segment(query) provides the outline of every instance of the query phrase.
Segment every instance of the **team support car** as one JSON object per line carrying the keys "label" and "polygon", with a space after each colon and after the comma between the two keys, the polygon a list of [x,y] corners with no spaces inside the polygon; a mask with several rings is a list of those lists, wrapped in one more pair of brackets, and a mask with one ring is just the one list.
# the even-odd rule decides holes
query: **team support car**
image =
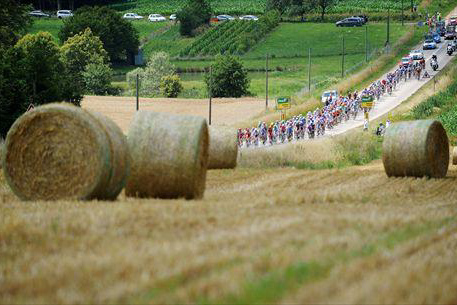
{"label": "team support car", "polygon": [[333,101],[334,100],[338,98],[338,91],[336,90],[329,90],[331,91],[326,91],[322,94],[321,101],[322,103],[326,103],[327,99],[328,100],[331,96]]}
{"label": "team support car", "polygon": [[144,17],[139,15],[135,13],[125,13],[123,16],[124,19],[135,20],[140,20],[144,18]]}
{"label": "team support car", "polygon": [[31,11],[29,14],[29,16],[41,18],[44,17],[50,17],[50,15],[45,13],[40,10],[34,10],[36,11]]}
{"label": "team support car", "polygon": [[422,51],[418,50],[412,50],[409,55],[413,60],[419,60],[424,59],[424,55]]}
{"label": "team support car", "polygon": [[446,27],[445,40],[453,40],[455,39],[457,35],[456,36],[455,26],[448,26]]}
{"label": "team support car", "polygon": [[352,18],[347,18],[339,21],[334,24],[338,27],[342,27],[344,26],[348,27],[361,26],[363,25],[363,22],[361,18],[356,17]]}
{"label": "team support car", "polygon": [[435,43],[441,43],[441,37],[439,33],[435,32],[431,35],[433,36],[433,41],[434,39]]}
{"label": "team support car", "polygon": [[68,18],[73,16],[73,14],[71,10],[61,10],[57,11],[57,16],[59,19]]}
{"label": "team support car", "polygon": [[406,56],[402,58],[399,64],[400,67],[408,67],[408,66],[413,64],[413,60],[411,56]]}
{"label": "team support car", "polygon": [[159,14],[151,14],[148,16],[148,20],[151,22],[161,22],[166,21],[166,18]]}
{"label": "team support car", "polygon": [[240,20],[257,21],[259,18],[257,16],[251,15],[247,15],[239,17]]}
{"label": "team support car", "polygon": [[437,46],[433,38],[434,37],[428,36],[425,40],[423,44],[423,50],[434,49],[438,48],[437,47]]}
{"label": "team support car", "polygon": [[448,22],[448,25],[455,25],[453,26],[457,25],[457,16],[451,16]]}

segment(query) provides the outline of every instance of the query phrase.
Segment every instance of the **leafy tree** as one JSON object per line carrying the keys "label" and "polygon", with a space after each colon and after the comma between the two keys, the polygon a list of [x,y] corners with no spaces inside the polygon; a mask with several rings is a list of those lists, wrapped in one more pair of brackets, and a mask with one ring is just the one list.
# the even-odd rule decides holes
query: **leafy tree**
{"label": "leafy tree", "polygon": [[83,78],[86,90],[91,93],[97,95],[105,95],[110,93],[111,86],[112,70],[107,64],[99,63],[91,63],[86,66],[84,71],[82,73]]}
{"label": "leafy tree", "polygon": [[0,0],[0,47],[5,48],[9,46],[13,46],[17,41],[19,39],[20,35],[25,33],[27,28],[31,23],[31,19],[29,15],[28,16],[29,6],[20,5],[19,1],[15,0]]}
{"label": "leafy tree", "polygon": [[316,9],[317,7],[317,0],[290,0],[290,5],[287,10],[288,15],[293,16],[301,16],[302,22],[304,19],[304,15],[310,13]]}
{"label": "leafy tree", "polygon": [[53,39],[50,33],[46,32],[40,32],[36,34],[28,34],[19,40],[15,46],[15,49],[23,54],[24,58],[24,68],[26,72],[25,80],[27,85],[27,92],[34,104],[38,105],[61,100],[62,98],[61,82],[62,78],[63,65],[60,59],[60,52],[59,48]]}
{"label": "leafy tree", "polygon": [[[109,89],[110,85],[105,86],[110,81],[112,73],[110,67],[107,65],[108,61],[108,53],[103,49],[103,44],[99,37],[95,36],[89,27],[82,32],[68,39],[61,48],[61,57],[65,67],[65,75],[67,79],[67,84],[65,87],[67,97],[70,96],[71,100],[79,102],[82,98],[83,91],[88,91],[97,94],[101,92],[105,92]],[[95,85],[93,77],[96,75],[102,77],[97,85]],[[90,73],[84,75],[89,65],[91,69]],[[98,87],[105,83],[104,88]],[[90,82],[90,85],[85,82]]]}
{"label": "leafy tree", "polygon": [[266,3],[266,11],[276,10],[282,15],[285,11],[289,9],[291,4],[291,0],[267,0]]}
{"label": "leafy tree", "polygon": [[64,24],[59,33],[59,37],[62,43],[74,35],[84,31],[86,28],[90,28],[94,35],[100,37],[104,48],[108,53],[111,62],[119,61],[126,62],[131,62],[134,55],[137,51],[139,46],[139,36],[137,31],[130,22],[124,19],[115,11],[106,7],[84,7],[77,10],[73,17],[64,20]]}
{"label": "leafy tree", "polygon": [[316,0],[317,3],[316,3],[320,11],[321,15],[321,20],[324,20],[324,16],[327,11],[333,6],[336,4],[337,0]]}
{"label": "leafy tree", "polygon": [[209,23],[211,18],[212,10],[210,5],[207,0],[189,0],[186,6],[185,6],[177,13],[177,17],[180,22],[180,34],[183,36],[193,36],[195,30],[201,26]]}
{"label": "leafy tree", "polygon": [[180,79],[178,75],[174,74],[175,75],[169,75],[162,77],[160,85],[161,90],[163,95],[170,98],[174,98],[178,96],[181,91],[182,91],[183,87],[180,81]]}
{"label": "leafy tree", "polygon": [[212,97],[240,97],[247,94],[250,82],[247,76],[247,72],[237,57],[230,55],[218,55],[215,62],[212,66],[212,75],[208,74],[205,75],[205,81],[209,90],[211,90]]}

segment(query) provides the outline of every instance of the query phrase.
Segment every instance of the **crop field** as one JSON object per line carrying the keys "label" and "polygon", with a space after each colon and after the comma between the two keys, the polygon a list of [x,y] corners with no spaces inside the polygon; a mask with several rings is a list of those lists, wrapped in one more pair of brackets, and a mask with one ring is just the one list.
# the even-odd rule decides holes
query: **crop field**
{"label": "crop field", "polygon": [[[133,11],[142,14],[158,13],[167,14],[172,14],[176,12],[185,5],[186,0],[159,0],[155,1],[141,0],[128,1],[123,0],[111,5],[112,8],[122,12]],[[341,13],[380,12],[385,12],[389,8],[393,11],[401,11],[401,1],[393,0],[339,0],[336,6],[330,10],[331,13]],[[234,15],[249,14],[262,14],[265,10],[265,0],[211,0],[210,2],[215,14],[230,14]],[[408,7],[409,1],[405,1],[405,7]],[[416,3],[422,1],[415,1]]]}

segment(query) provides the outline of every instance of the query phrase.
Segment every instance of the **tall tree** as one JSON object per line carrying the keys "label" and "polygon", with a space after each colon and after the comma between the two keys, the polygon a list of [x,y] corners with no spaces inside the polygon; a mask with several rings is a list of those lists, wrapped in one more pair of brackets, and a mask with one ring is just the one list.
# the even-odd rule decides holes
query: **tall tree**
{"label": "tall tree", "polygon": [[65,19],[64,24],[59,33],[59,38],[63,44],[69,38],[85,30],[86,28],[90,28],[93,34],[101,39],[104,48],[108,53],[111,62],[131,62],[134,54],[136,54],[139,46],[139,36],[137,31],[128,20],[123,19],[120,14],[113,10],[106,7],[84,7],[77,10],[72,18]]}
{"label": "tall tree", "polygon": [[22,34],[25,34],[26,30],[31,23],[31,19],[27,14],[30,7],[25,5],[20,5],[17,0],[0,0],[0,47],[8,47],[14,45]]}
{"label": "tall tree", "polygon": [[333,6],[335,5],[337,0],[317,0],[317,5],[320,11],[321,15],[321,19],[323,22],[325,13]]}

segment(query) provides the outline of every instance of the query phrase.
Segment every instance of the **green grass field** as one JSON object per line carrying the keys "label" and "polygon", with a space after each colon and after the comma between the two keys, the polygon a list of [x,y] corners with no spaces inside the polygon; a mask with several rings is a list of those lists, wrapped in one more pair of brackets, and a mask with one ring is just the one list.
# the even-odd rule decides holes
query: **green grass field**
{"label": "green grass field", "polygon": [[[35,19],[28,31],[30,33],[36,33],[40,31],[45,31],[50,33],[55,39],[55,41],[59,42],[58,34],[60,30],[63,25],[63,21],[59,19],[52,18],[50,19]],[[150,36],[150,35],[168,25],[169,25],[169,22],[160,22],[154,23],[147,21],[135,21],[131,23],[137,30],[139,34],[140,41],[142,41]]]}

